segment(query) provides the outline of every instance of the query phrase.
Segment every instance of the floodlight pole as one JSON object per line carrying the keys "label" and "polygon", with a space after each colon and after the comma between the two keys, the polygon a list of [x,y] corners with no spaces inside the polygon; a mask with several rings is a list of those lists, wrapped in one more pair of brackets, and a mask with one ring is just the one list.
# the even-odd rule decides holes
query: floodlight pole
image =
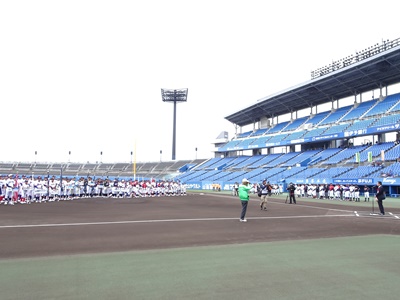
{"label": "floodlight pole", "polygon": [[177,89],[171,90],[165,89],[161,89],[162,99],[165,102],[173,102],[174,106],[173,123],[173,130],[172,151],[172,160],[176,160],[176,106],[177,102],[186,102],[187,100],[187,96],[188,90],[187,88],[185,89]]}
{"label": "floodlight pole", "polygon": [[172,148],[172,160],[175,160],[176,158],[176,100],[174,100],[173,103],[174,103],[173,120],[173,131]]}

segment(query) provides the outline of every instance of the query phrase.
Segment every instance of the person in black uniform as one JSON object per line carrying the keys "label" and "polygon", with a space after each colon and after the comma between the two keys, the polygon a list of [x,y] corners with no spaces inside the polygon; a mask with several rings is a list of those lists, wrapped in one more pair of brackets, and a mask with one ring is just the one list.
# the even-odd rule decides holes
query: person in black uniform
{"label": "person in black uniform", "polygon": [[296,204],[295,193],[295,189],[296,189],[293,183],[290,183],[287,189],[289,192],[289,197],[290,203],[291,205],[293,201],[294,204]]}
{"label": "person in black uniform", "polygon": [[385,198],[385,192],[381,181],[378,181],[377,186],[376,200],[378,203],[379,208],[380,212],[380,215],[385,215],[385,213],[383,205],[383,201]]}
{"label": "person in black uniform", "polygon": [[365,198],[364,202],[366,202],[368,200],[369,203],[369,193],[370,189],[366,184],[364,187],[364,200]]}

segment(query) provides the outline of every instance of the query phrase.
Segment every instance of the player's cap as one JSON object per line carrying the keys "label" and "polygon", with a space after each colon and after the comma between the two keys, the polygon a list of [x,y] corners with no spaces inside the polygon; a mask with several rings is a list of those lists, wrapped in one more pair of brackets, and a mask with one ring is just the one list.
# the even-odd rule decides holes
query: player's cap
{"label": "player's cap", "polygon": [[245,177],[243,180],[242,178],[242,183],[250,183]]}

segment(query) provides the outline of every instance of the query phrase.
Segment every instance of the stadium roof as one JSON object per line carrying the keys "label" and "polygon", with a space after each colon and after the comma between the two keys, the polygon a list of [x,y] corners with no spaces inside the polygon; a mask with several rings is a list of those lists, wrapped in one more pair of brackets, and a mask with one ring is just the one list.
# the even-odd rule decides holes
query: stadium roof
{"label": "stadium roof", "polygon": [[[326,103],[330,101],[344,98],[366,92],[383,87],[395,84],[400,82],[400,45],[398,42],[395,47],[383,51],[378,54],[365,58],[365,52],[357,54],[364,57],[352,56],[340,61],[340,67],[336,70],[332,71],[332,65],[330,65],[331,69],[319,69],[317,73],[319,77],[277,93],[258,100],[256,103],[226,117],[227,120],[237,125],[242,126],[248,125],[258,121],[264,117],[269,118]],[[352,60],[349,65],[346,64],[346,59]],[[324,71],[331,71],[324,76]]]}

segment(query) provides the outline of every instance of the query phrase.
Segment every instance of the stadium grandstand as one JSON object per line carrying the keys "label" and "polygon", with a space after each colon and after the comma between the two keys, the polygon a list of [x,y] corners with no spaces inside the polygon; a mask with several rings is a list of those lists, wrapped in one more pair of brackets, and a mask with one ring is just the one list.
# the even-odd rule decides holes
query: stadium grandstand
{"label": "stadium grandstand", "polygon": [[33,176],[42,176],[40,177],[53,176],[58,177],[62,176],[65,178],[98,177],[114,179],[116,178],[123,179],[137,179],[141,180],[160,179],[170,179],[196,165],[203,163],[207,159],[196,159],[194,160],[186,160],[162,162],[130,163],[74,163],[70,162],[66,163],[42,163],[0,162],[0,174],[4,176],[11,174],[30,177]]}
{"label": "stadium grandstand", "polygon": [[[178,180],[186,184],[189,189],[210,189],[218,183],[223,190],[231,190],[234,184],[245,177],[252,183],[257,183],[265,179],[284,188],[288,183],[303,184],[332,184],[368,186],[375,186],[378,181],[382,181],[388,193],[394,196],[400,195],[400,92],[391,92],[392,88],[400,85],[400,39],[386,41],[311,72],[311,80],[261,99],[226,117],[236,128],[235,136],[230,140],[226,138],[215,144],[216,150],[213,158],[182,161],[125,163],[98,163],[94,164],[70,163],[46,163],[0,162],[0,174],[49,175],[56,176],[83,177],[87,176],[119,178],[166,179]],[[370,93],[374,97],[366,99]]]}
{"label": "stadium grandstand", "polygon": [[[258,183],[265,179],[284,188],[290,182],[297,184],[338,184],[343,185],[374,186],[378,181],[382,181],[389,194],[396,196],[400,193],[400,144],[400,92],[390,93],[390,90],[400,84],[400,38],[392,41],[386,41],[330,64],[311,73],[311,80],[259,100],[245,108],[226,117],[236,128],[235,136],[230,140],[216,145],[215,157],[186,171],[176,178],[187,183],[189,187],[206,189],[216,183],[220,184],[223,189],[232,189],[233,184],[245,177],[253,183]],[[364,100],[366,94],[372,94],[377,91],[379,95]]]}

